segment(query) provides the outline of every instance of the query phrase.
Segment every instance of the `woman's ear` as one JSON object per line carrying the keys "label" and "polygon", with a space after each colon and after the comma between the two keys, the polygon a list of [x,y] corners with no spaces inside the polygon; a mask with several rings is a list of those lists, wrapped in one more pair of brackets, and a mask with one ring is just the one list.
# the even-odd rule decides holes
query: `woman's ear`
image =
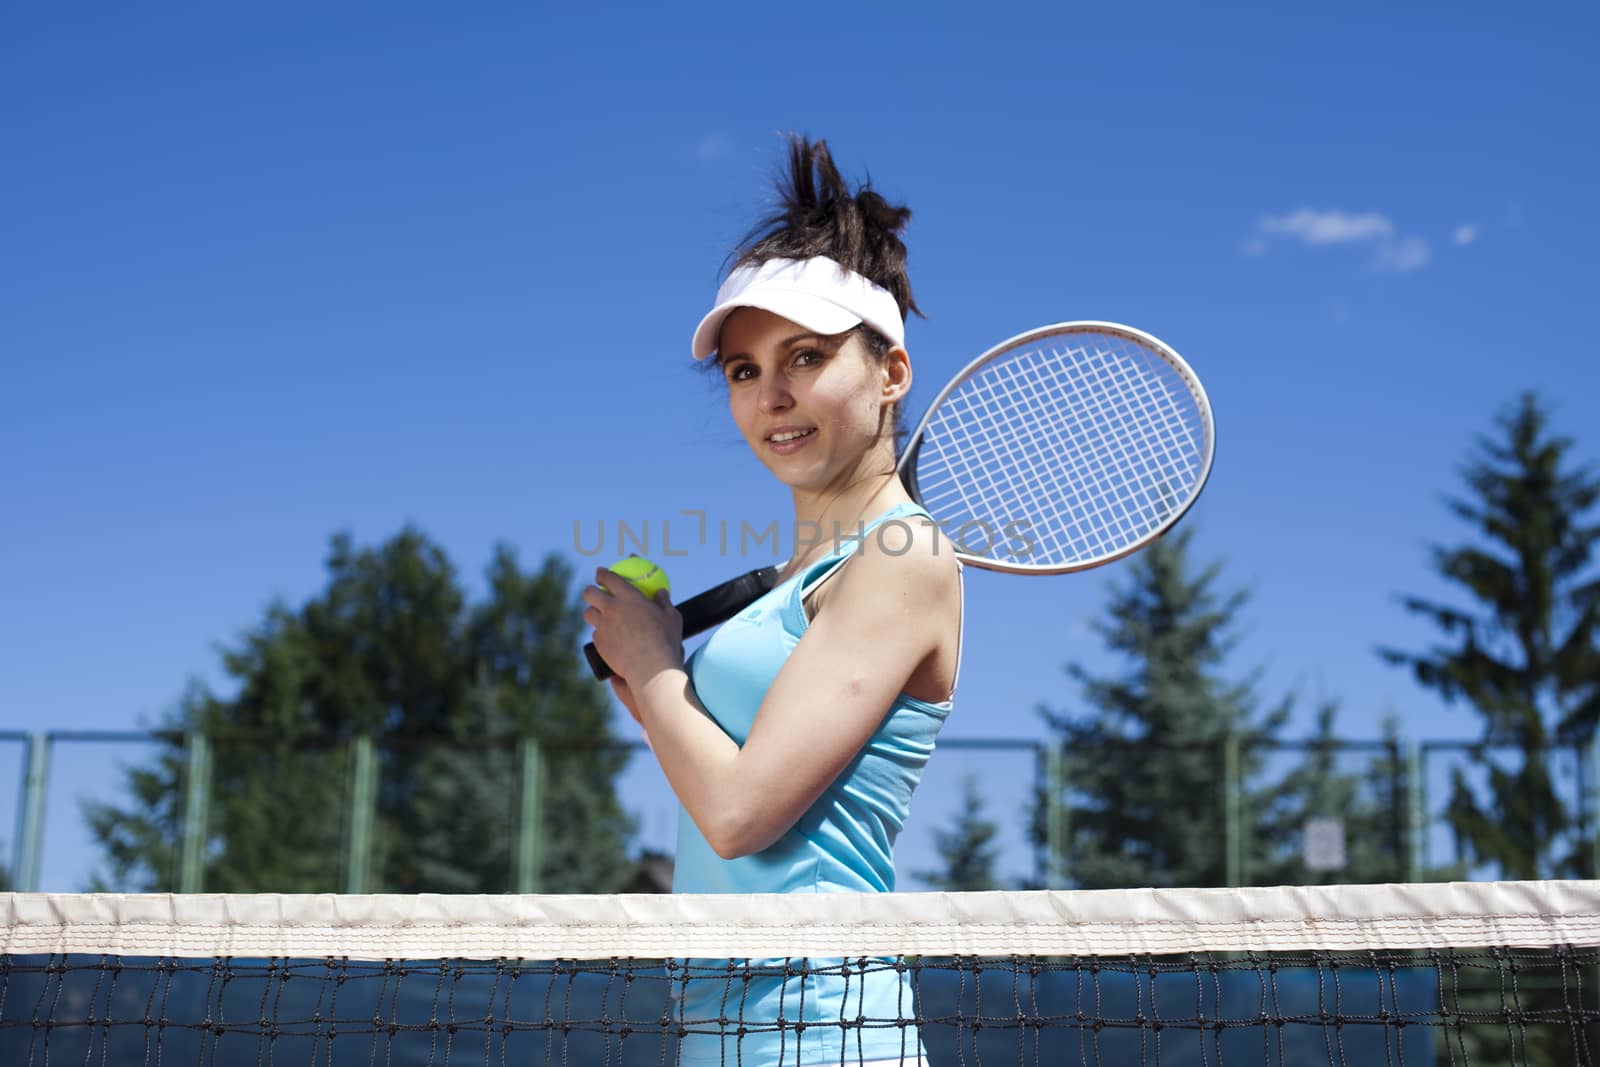
{"label": "woman's ear", "polygon": [[887,403],[895,403],[903,400],[911,387],[913,374],[908,352],[903,346],[894,346],[889,349],[882,364],[885,374],[883,390],[881,399]]}

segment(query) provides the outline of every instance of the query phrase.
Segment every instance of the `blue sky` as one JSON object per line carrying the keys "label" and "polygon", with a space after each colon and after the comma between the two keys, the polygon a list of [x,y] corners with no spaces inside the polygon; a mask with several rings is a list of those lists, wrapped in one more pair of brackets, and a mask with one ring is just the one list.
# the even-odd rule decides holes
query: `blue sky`
{"label": "blue sky", "polygon": [[[1600,455],[1586,408],[1600,384],[1585,324],[1596,290],[1594,85],[1580,49],[1600,23],[1591,7],[1455,5],[1428,8],[995,5],[959,10],[873,6],[851,15],[746,5],[638,10],[496,5],[276,5],[13,9],[0,33],[0,234],[0,562],[0,729],[126,728],[155,722],[191,679],[220,685],[217,654],[277,596],[298,602],[319,588],[328,536],[342,529],[371,544],[414,522],[447,549],[475,589],[495,541],[509,541],[529,565],[553,550],[582,563],[573,533],[623,521],[688,533],[685,508],[733,522],[785,516],[788,499],[745,451],[713,386],[691,369],[687,342],[732,244],[766,205],[785,130],[827,137],[846,170],[912,207],[911,278],[927,319],[911,322],[915,414],[945,377],[994,342],[1035,324],[1079,318],[1122,320],[1164,337],[1197,367],[1215,402],[1221,442],[1213,482],[1192,517],[1202,557],[1225,559],[1224,584],[1250,588],[1233,672],[1261,671],[1262,693],[1302,692],[1301,732],[1317,697],[1341,699],[1343,733],[1371,738],[1388,711],[1415,737],[1472,737],[1476,719],[1441,705],[1372,653],[1376,642],[1419,648],[1432,635],[1395,605],[1396,592],[1444,593],[1426,569],[1426,544],[1460,534],[1440,502],[1474,436],[1524,388],[1542,393],[1586,460]],[[1041,737],[1036,704],[1072,702],[1062,662],[1105,663],[1088,627],[1121,567],[1039,581],[972,573],[965,664],[951,736]],[[70,753],[58,754],[51,842],[72,838],[73,797],[110,779]],[[693,591],[751,564],[695,547],[666,561],[676,590]],[[52,844],[45,888],[75,888],[73,846]],[[14,747],[0,746],[0,812],[12,803]],[[913,819],[936,823],[943,789]],[[660,837],[666,819],[651,809],[641,826]]]}

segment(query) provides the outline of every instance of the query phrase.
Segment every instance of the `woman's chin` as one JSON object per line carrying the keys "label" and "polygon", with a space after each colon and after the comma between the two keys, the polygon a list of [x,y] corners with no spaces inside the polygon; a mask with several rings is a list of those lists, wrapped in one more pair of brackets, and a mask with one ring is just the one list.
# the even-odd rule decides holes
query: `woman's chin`
{"label": "woman's chin", "polygon": [[763,464],[777,480],[792,490],[801,491],[817,491],[825,487],[828,481],[824,473],[812,464],[806,463],[785,462],[782,457],[763,459]]}

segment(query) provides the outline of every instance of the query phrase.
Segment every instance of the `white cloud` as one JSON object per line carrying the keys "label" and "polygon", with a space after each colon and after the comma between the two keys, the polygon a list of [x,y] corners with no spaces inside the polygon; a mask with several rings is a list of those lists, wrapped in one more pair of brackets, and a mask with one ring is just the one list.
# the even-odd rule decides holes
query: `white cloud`
{"label": "white cloud", "polygon": [[1389,219],[1378,213],[1351,213],[1334,210],[1324,211],[1302,208],[1288,215],[1263,217],[1259,224],[1260,231],[1268,234],[1294,236],[1311,245],[1359,242],[1385,238],[1393,234],[1395,228]]}
{"label": "white cloud", "polygon": [[1288,214],[1262,217],[1258,222],[1256,233],[1245,246],[1247,254],[1258,255],[1266,253],[1270,238],[1290,238],[1312,247],[1346,244],[1365,244],[1375,247],[1376,253],[1373,265],[1378,269],[1404,272],[1418,269],[1429,261],[1431,250],[1428,242],[1422,238],[1398,236],[1395,224],[1382,213],[1301,208]]}
{"label": "white cloud", "polygon": [[1479,233],[1479,226],[1472,224],[1462,224],[1455,229],[1452,236],[1455,244],[1459,246],[1464,246],[1474,243]]}
{"label": "white cloud", "polygon": [[1430,248],[1428,242],[1419,237],[1409,237],[1386,242],[1379,247],[1375,264],[1378,268],[1403,272],[1419,268],[1427,263],[1430,256]]}

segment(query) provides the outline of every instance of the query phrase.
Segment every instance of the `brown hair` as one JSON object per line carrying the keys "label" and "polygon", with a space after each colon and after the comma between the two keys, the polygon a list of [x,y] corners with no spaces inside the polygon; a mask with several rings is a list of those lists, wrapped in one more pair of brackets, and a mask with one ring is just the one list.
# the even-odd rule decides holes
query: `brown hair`
{"label": "brown hair", "polygon": [[824,255],[893,294],[903,318],[920,311],[913,298],[906,270],[907,250],[899,235],[912,218],[909,208],[890,204],[865,181],[853,192],[835,164],[826,142],[794,135],[790,137],[787,172],[777,181],[778,209],[751,229],[737,247],[734,267],[759,264],[772,259],[806,259]]}
{"label": "brown hair", "polygon": [[[837,168],[826,142],[792,134],[789,139],[787,169],[776,182],[777,210],[756,224],[732,252],[732,269],[776,259],[805,259],[824,256],[888,291],[894,297],[903,318],[922,313],[914,301],[906,268],[907,250],[899,234],[910,221],[911,211],[903,205],[892,205],[865,181],[853,190]],[[860,337],[874,359],[883,361],[893,343],[864,322],[849,332]],[[896,404],[894,428],[897,453],[907,434],[902,411]]]}

